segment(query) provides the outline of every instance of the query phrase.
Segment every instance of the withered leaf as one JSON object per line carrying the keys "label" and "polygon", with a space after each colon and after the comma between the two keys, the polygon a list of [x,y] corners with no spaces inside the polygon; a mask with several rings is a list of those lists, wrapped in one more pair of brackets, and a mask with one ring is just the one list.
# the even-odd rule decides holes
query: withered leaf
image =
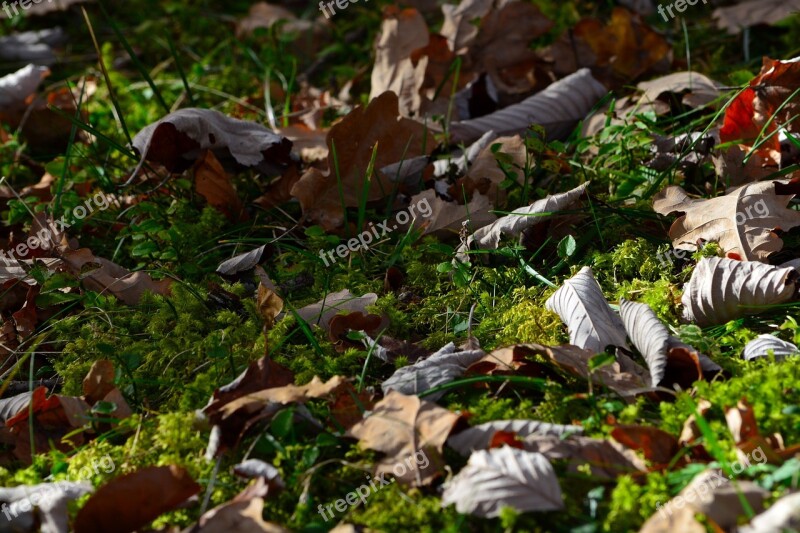
{"label": "withered leaf", "polygon": [[[418,361],[414,364],[400,368],[380,386],[385,394],[392,389],[407,395],[417,395],[443,384],[449,382],[463,374],[469,366],[487,354],[482,349],[458,351],[453,343],[449,343],[428,358]],[[431,401],[435,401],[445,394],[445,390],[424,396]]]}
{"label": "withered leaf", "polygon": [[795,194],[778,194],[784,187],[778,186],[789,182],[768,181],[748,184],[740,187],[721,197],[705,200],[691,199],[681,187],[671,186],[659,193],[654,200],[653,209],[664,216],[678,211],[685,214],[674,222],[669,232],[675,248],[690,251],[696,251],[698,240],[718,242],[724,252],[748,261],[765,261],[769,255],[780,250],[784,243],[774,232],[778,229],[786,231],[800,225],[800,213],[787,207]]}
{"label": "withered leaf", "polygon": [[742,316],[755,314],[767,310],[767,306],[784,303],[793,299],[797,290],[796,281],[799,275],[794,268],[781,268],[756,262],[737,261],[725,258],[714,257],[701,259],[684,288],[682,303],[684,307],[683,317],[688,321],[694,322],[703,327],[722,324]]}
{"label": "withered leaf", "polygon": [[[117,477],[98,489],[79,511],[75,520],[74,526],[76,533],[99,533],[110,532],[125,533],[135,531],[146,525],[162,514],[174,509],[190,497],[200,492],[201,488],[184,468],[174,465],[169,466],[147,467],[135,472]],[[151,493],[155,486],[158,490],[158,498],[154,498]]]}
{"label": "withered leaf", "polygon": [[393,476],[402,483],[413,486],[429,485],[443,470],[442,447],[454,426],[462,417],[430,402],[422,400],[416,396],[407,396],[396,391],[389,391],[382,401],[377,403],[369,414],[350,429],[348,433],[359,440],[360,446],[385,453],[387,455],[376,464],[376,475],[384,474]]}
{"label": "withered leaf", "polygon": [[744,359],[749,361],[764,357],[768,357],[770,354],[774,355],[775,359],[780,361],[789,356],[800,354],[800,349],[795,345],[779,338],[773,335],[765,334],[759,336],[748,343],[744,348],[742,355]]}
{"label": "withered leaf", "polygon": [[561,491],[555,471],[549,461],[543,455],[505,446],[501,448],[474,452],[470,457],[468,464],[453,479],[448,482],[442,495],[442,507],[455,504],[457,512],[490,518],[499,516],[503,506],[509,506],[521,512],[530,511],[549,511],[562,509],[564,505]]}
{"label": "withered leaf", "polygon": [[498,432],[510,432],[523,439],[531,435],[564,437],[570,435],[580,435],[584,432],[582,426],[553,424],[532,420],[497,420],[466,429],[452,436],[447,440],[447,444],[465,457],[475,451],[489,448],[493,437]]}
{"label": "withered leaf", "polygon": [[609,306],[601,289],[594,277],[591,267],[583,267],[578,274],[567,280],[563,284],[545,303],[546,308],[557,313],[568,327],[571,344],[594,353],[601,353],[610,345],[628,348],[623,324],[619,316]]}
{"label": "withered leaf", "polygon": [[219,161],[225,163],[229,161],[242,168],[254,168],[269,174],[277,174],[289,164],[292,144],[289,140],[254,122],[235,119],[214,110],[206,109],[186,108],[174,112],[141,130],[133,139],[133,146],[144,160],[159,163],[172,172],[180,172],[187,169],[196,161],[202,150],[211,150]]}

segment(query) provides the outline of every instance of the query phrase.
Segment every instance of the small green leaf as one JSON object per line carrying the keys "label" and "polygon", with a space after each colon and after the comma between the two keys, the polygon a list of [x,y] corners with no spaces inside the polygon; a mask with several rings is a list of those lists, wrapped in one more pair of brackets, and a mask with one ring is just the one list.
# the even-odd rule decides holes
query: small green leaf
{"label": "small green leaf", "polygon": [[561,259],[565,259],[572,256],[576,252],[577,246],[576,240],[572,235],[568,235],[561,240],[558,245],[558,254]]}
{"label": "small green leaf", "polygon": [[600,368],[613,364],[616,360],[615,355],[605,352],[596,355],[589,359],[588,365],[590,372],[593,372]]}

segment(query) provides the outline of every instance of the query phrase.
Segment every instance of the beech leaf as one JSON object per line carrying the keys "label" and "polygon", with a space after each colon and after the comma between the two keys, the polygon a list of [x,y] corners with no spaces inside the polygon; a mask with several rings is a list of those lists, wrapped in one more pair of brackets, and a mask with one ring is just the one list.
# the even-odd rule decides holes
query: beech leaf
{"label": "beech leaf", "polygon": [[493,436],[498,432],[511,432],[522,439],[531,435],[563,437],[574,434],[579,435],[583,433],[582,426],[553,424],[534,420],[497,420],[478,425],[464,430],[448,438],[447,444],[462,455],[467,456],[475,451],[488,449]]}
{"label": "beech leaf", "polygon": [[[414,364],[399,369],[381,385],[384,394],[393,389],[407,395],[417,395],[435,387],[449,382],[462,375],[469,366],[487,354],[481,349],[458,351],[453,343],[449,343],[438,351],[427,358],[418,361]],[[445,390],[425,396],[427,400],[434,401],[444,395]]]}
{"label": "beech leaf", "polygon": [[543,455],[505,446],[498,449],[475,451],[470,457],[467,465],[446,485],[442,498],[442,507],[454,504],[459,513],[471,514],[482,517],[492,518],[500,515],[503,506],[509,506],[521,512],[558,510],[563,508],[562,494],[554,469]]}
{"label": "beech leaf", "polygon": [[689,281],[684,288],[682,299],[685,319],[702,327],[723,324],[733,319],[767,310],[766,306],[784,303],[793,299],[797,290],[796,281],[799,273],[793,268],[782,268],[755,262],[744,262],[724,258],[714,257],[702,259],[696,267]]}
{"label": "beech leaf", "polygon": [[744,359],[749,361],[768,356],[771,352],[777,360],[782,360],[788,356],[800,354],[800,349],[795,345],[779,338],[773,335],[763,334],[749,342],[745,346],[742,354]]}
{"label": "beech leaf", "polygon": [[775,230],[780,229],[786,231],[800,225],[800,212],[787,208],[795,194],[778,194],[783,190],[789,189],[784,182],[757,182],[742,186],[721,197],[705,200],[689,198],[682,188],[675,186],[668,187],[656,196],[653,206],[656,212],[665,215],[675,212],[686,213],[674,222],[669,232],[676,249],[696,251],[698,240],[718,242],[725,254],[733,254],[744,260],[765,261],[769,255],[780,250],[784,242],[776,235]]}
{"label": "beech leaf", "polygon": [[570,344],[597,353],[603,352],[610,345],[628,348],[625,336],[625,329],[618,315],[610,308],[600,287],[594,277],[591,267],[583,267],[578,274],[567,280],[563,284],[545,303],[546,308],[558,314],[569,330]]}

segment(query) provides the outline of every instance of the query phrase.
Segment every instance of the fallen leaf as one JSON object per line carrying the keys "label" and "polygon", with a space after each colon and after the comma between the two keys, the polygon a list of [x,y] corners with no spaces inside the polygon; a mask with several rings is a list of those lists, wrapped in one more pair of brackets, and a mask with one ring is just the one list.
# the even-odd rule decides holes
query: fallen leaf
{"label": "fallen leaf", "polygon": [[574,435],[563,438],[555,436],[531,435],[523,439],[523,446],[526,451],[540,453],[550,461],[563,460],[568,461],[569,472],[573,474],[584,472],[587,465],[591,476],[603,479],[615,479],[621,475],[638,475],[647,472],[647,468],[643,460],[638,457],[633,451],[626,448],[617,442]]}
{"label": "fallen leaf", "polygon": [[475,451],[488,449],[494,435],[498,432],[510,432],[523,439],[531,435],[565,437],[571,435],[580,435],[584,432],[582,426],[553,424],[532,420],[497,420],[469,428],[451,436],[447,441],[448,445],[462,455],[467,456]]}
{"label": "fallen leaf", "polygon": [[629,337],[646,361],[651,375],[651,384],[653,388],[661,386],[671,388],[676,384],[683,389],[689,389],[694,382],[705,377],[712,377],[723,370],[706,356],[672,336],[647,304],[633,303],[622,298],[620,302],[620,315]]}
{"label": "fallen leaf", "polygon": [[800,11],[800,0],[752,0],[740,2],[734,5],[716,8],[712,15],[717,21],[717,27],[724,30],[733,35],[741,33],[743,29],[759,25],[772,25]]}
{"label": "fallen leaf", "polygon": [[[663,215],[679,212],[685,214],[674,222],[669,232],[674,248],[695,252],[698,240],[718,242],[724,253],[735,254],[748,261],[766,261],[769,255],[782,249],[783,241],[776,235],[775,230],[787,231],[800,225],[800,213],[786,206],[794,197],[796,187],[788,182],[770,181],[753,183],[742,186],[721,197],[710,199],[691,199],[681,187],[671,186],[656,195],[653,205],[654,210]],[[791,194],[779,194],[785,191]]]}
{"label": "fallen leaf", "polygon": [[735,485],[718,471],[708,470],[699,474],[674,498],[668,502],[642,526],[639,533],[671,533],[677,531],[688,533],[705,533],[708,529],[694,517],[698,514],[704,515],[718,531],[729,531],[736,526],[738,518],[746,514],[740,498],[744,498],[750,508],[758,510],[763,509],[763,501],[770,494],[751,481],[738,481]]}
{"label": "fallen leaf", "polygon": [[742,355],[745,360],[751,361],[760,358],[774,356],[777,361],[785,359],[786,357],[800,354],[800,349],[795,345],[779,338],[773,335],[763,334],[749,342],[744,348]]}
{"label": "fallen leaf", "polygon": [[8,522],[5,526],[8,531],[39,531],[43,533],[61,533],[69,531],[69,519],[68,504],[93,491],[92,483],[84,482],[76,482],[60,481],[51,483],[43,483],[35,485],[22,485],[6,488],[0,488],[0,500],[3,504]]}
{"label": "fallen leaf", "polygon": [[532,124],[544,127],[548,139],[559,139],[567,137],[578,122],[584,118],[598,101],[607,94],[607,89],[594,78],[588,68],[580,71],[554,83],[542,91],[517,104],[511,105],[488,115],[464,121],[454,122],[450,125],[451,142],[472,142],[489,131],[493,131],[502,136],[506,135],[523,134]]}
{"label": "fallen leaf", "polygon": [[769,533],[791,531],[795,531],[800,529],[800,493],[793,493],[779,499],[774,503],[767,510],[753,518],[748,525],[742,526],[738,528],[738,533]]}
{"label": "fallen leaf", "polygon": [[48,68],[30,64],[25,67],[13,73],[0,77],[0,116],[5,115],[24,107],[29,97],[36,92],[37,88],[40,84],[50,73]]}
{"label": "fallen leaf", "polygon": [[[458,415],[415,396],[407,396],[395,391],[390,391],[383,399],[375,405],[371,412],[349,430],[348,434],[358,439],[361,447],[382,452],[386,455],[376,465],[375,475],[393,475],[399,482],[416,487],[430,484],[443,470],[442,448],[454,425],[462,418]],[[424,460],[417,459],[421,453]]]}
{"label": "fallen leaf", "polygon": [[226,276],[234,276],[240,273],[249,271],[256,267],[263,260],[267,246],[266,244],[248,252],[244,252],[224,261],[217,267],[216,272],[221,275]]}
{"label": "fallen leaf", "polygon": [[[418,361],[414,364],[400,368],[380,385],[385,395],[393,389],[406,395],[418,395],[463,375],[469,366],[487,354],[481,349],[461,351],[456,349],[455,345],[451,342],[427,358]],[[442,391],[425,395],[427,400],[436,401],[447,391]]]}
{"label": "fallen leaf", "polygon": [[679,72],[660,77],[649,81],[638,83],[637,88],[644,92],[639,100],[640,104],[657,102],[666,94],[680,98],[681,103],[688,107],[695,108],[706,106],[719,99],[721,95],[720,84],[700,73],[688,71],[690,72]]}
{"label": "fallen leaf", "polygon": [[680,453],[681,447],[675,437],[664,431],[654,427],[635,425],[618,425],[611,431],[611,436],[620,443],[629,448],[637,451],[641,451],[646,459],[662,468],[672,466],[672,460]]}
{"label": "fallen leaf", "polygon": [[351,313],[356,312],[366,313],[366,307],[375,304],[378,298],[377,294],[373,293],[368,293],[358,297],[352,294],[347,288],[343,290],[335,293],[330,293],[320,301],[297,310],[298,316],[310,324],[314,324],[318,325],[324,329],[329,330],[331,319],[336,315],[343,312]]}
{"label": "fallen leaf", "polygon": [[58,60],[54,48],[60,46],[65,43],[67,36],[62,28],[53,28],[36,31],[29,31],[17,33],[8,36],[0,37],[0,59],[9,62],[32,62],[38,65],[53,66]]}
{"label": "fallen leaf", "polygon": [[172,172],[180,172],[187,169],[196,161],[203,150],[210,150],[223,165],[230,161],[235,166],[256,169],[265,174],[278,174],[290,163],[291,141],[254,122],[235,119],[214,110],[186,108],[174,112],[142,129],[133,139],[133,146],[143,160],[159,163]]}
{"label": "fallen leaf", "polygon": [[[144,468],[132,473],[116,477],[98,489],[79,511],[75,520],[74,527],[75,533],[100,533],[109,532],[122,533],[133,532],[145,526],[162,514],[174,509],[190,497],[200,492],[201,488],[182,467],[170,465]],[[158,498],[152,498],[152,491],[157,486]]]}
{"label": "fallen leaf", "polygon": [[[367,107],[358,106],[341,120],[331,127],[327,137],[327,144],[330,150],[327,174],[315,168],[309,169],[292,188],[291,194],[299,200],[304,213],[309,219],[319,223],[327,230],[333,230],[344,223],[344,208],[360,206],[365,198],[369,202],[381,200],[393,191],[392,183],[379,172],[365,177],[366,170],[370,167],[373,151],[377,149],[374,168],[379,169],[403,159],[408,159],[432,152],[435,143],[431,142],[424,126],[420,123],[398,116],[398,96],[389,90],[372,100]],[[336,150],[336,162],[333,155],[334,145]]]}
{"label": "fallen leaf", "polygon": [[205,150],[198,159],[194,167],[195,189],[198,194],[205,198],[209,205],[226,215],[229,220],[234,221],[239,220],[243,214],[243,207],[231,180],[211,150]]}
{"label": "fallen leaf", "polygon": [[683,315],[686,320],[697,324],[702,327],[723,324],[733,319],[766,311],[770,305],[775,305],[787,302],[795,298],[797,287],[798,272],[792,268],[781,268],[754,262],[743,262],[725,258],[702,258],[695,268],[689,281],[685,286],[682,301],[684,308]]}
{"label": "fallen leaf", "polygon": [[69,272],[80,279],[85,288],[102,294],[108,292],[128,305],[137,305],[145,292],[150,292],[161,295],[168,295],[172,281],[168,279],[155,281],[145,272],[132,272],[104,258],[96,257],[87,247],[75,250],[68,249],[62,250],[59,254]]}
{"label": "fallen leaf", "polygon": [[411,205],[416,205],[427,200],[431,208],[431,215],[424,219],[418,217],[413,223],[414,228],[422,231],[424,235],[431,235],[444,239],[458,235],[467,224],[473,231],[495,221],[497,217],[490,211],[493,207],[488,198],[476,192],[469,203],[465,205],[459,202],[452,202],[441,199],[432,188],[410,198]]}
{"label": "fallen leaf", "polygon": [[567,326],[570,337],[570,344],[595,353],[603,353],[608,345],[619,347],[628,348],[623,324],[619,316],[609,306],[596,280],[590,267],[583,267],[578,274],[567,280],[563,284],[545,303],[546,309],[556,312]]}
{"label": "fallen leaf", "polygon": [[502,235],[522,238],[524,232],[540,223],[548,221],[555,215],[562,211],[577,207],[579,199],[585,195],[589,182],[586,182],[567,192],[548,196],[535,202],[529,206],[517,209],[495,221],[491,224],[478,229],[467,240],[466,244],[461,246],[457,252],[457,257],[463,261],[467,259],[466,251],[474,246],[477,249],[498,249]]}
{"label": "fallen leaf", "polygon": [[470,457],[467,465],[451,480],[446,484],[442,497],[442,507],[456,504],[456,510],[460,513],[492,518],[500,515],[502,507],[507,506],[520,512],[531,511],[550,511],[562,509],[564,505],[561,491],[556,474],[550,462],[541,454],[528,452],[506,446],[502,448],[474,452]]}

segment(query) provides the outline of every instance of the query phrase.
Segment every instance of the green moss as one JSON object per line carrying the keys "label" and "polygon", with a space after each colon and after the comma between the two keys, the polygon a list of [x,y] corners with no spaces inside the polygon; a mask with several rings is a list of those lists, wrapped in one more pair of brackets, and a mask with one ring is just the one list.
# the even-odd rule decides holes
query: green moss
{"label": "green moss", "polygon": [[658,503],[664,504],[671,498],[666,479],[662,474],[652,473],[647,476],[646,483],[642,485],[627,475],[619,477],[616,485],[611,493],[608,508],[608,512],[603,522],[602,531],[610,533],[636,531],[640,529],[641,524],[656,512]]}
{"label": "green moss", "polygon": [[558,315],[544,308],[543,303],[552,291],[548,291],[538,288],[516,288],[506,298],[486,299],[494,302],[494,307],[484,316],[475,333],[487,349],[521,343],[537,343],[545,345],[557,345],[568,341],[563,325]]}
{"label": "green moss", "polygon": [[615,294],[616,299],[624,298],[649,305],[659,318],[666,323],[675,325],[680,322],[680,312],[679,308],[681,292],[677,286],[665,279],[660,279],[656,281],[647,281],[636,279],[636,280],[621,282]]}

